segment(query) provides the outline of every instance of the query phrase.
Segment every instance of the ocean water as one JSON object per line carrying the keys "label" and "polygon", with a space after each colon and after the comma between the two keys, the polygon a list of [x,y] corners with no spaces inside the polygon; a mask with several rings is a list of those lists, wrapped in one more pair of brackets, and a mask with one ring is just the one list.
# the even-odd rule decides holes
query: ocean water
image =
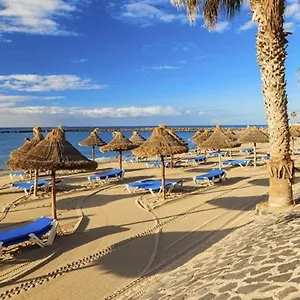
{"label": "ocean water", "polygon": [[[0,136],[0,169],[7,169],[6,164],[7,160],[9,159],[9,155],[12,150],[14,150],[23,144],[25,137],[32,138],[32,133],[2,133]],[[91,147],[82,147],[77,144],[86,138],[89,134],[89,132],[66,132],[66,139],[86,157],[91,158]],[[101,153],[98,146],[96,149],[96,158],[107,157],[117,157],[119,153],[115,152],[109,152]],[[195,133],[189,132],[181,132],[177,133],[181,138],[188,142],[190,147],[195,147],[195,145],[187,140]],[[100,132],[99,135],[105,142],[109,142],[112,138],[112,132]],[[140,135],[147,139],[151,134],[150,132],[140,132]],[[132,135],[132,131],[124,132],[122,133],[128,138]],[[124,156],[131,155],[131,151],[127,152],[124,152]]]}

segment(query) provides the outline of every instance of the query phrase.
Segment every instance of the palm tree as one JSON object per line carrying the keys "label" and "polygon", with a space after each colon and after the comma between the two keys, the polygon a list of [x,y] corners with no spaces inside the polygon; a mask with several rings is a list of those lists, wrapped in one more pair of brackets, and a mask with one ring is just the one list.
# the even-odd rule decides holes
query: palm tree
{"label": "palm tree", "polygon": [[290,116],[293,120],[294,119],[297,117],[297,113],[294,111],[293,110],[290,114]]}
{"label": "palm tree", "polygon": [[[288,41],[285,37],[289,34],[284,31],[283,25],[284,21],[285,0],[250,0],[249,7],[253,11],[252,20],[258,24],[258,31],[256,39],[257,57],[257,62],[260,67],[261,73],[263,96],[268,126],[270,146],[270,160],[268,167],[270,179],[268,206],[287,206],[291,205],[293,201],[292,184],[294,173],[294,164],[290,156],[290,138],[287,108],[287,99],[285,73],[285,62],[287,54],[286,49]],[[224,13],[226,17],[233,18],[236,13],[240,11],[243,1],[239,0],[222,1],[220,0],[170,0],[172,4],[180,8],[186,8],[190,21],[194,22],[199,11],[203,12],[204,23],[209,29],[213,28],[217,22],[219,13]]]}

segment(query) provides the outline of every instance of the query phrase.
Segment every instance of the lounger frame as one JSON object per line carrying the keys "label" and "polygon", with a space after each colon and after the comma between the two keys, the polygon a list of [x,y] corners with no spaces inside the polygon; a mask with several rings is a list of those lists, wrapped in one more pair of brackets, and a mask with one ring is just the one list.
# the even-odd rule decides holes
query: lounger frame
{"label": "lounger frame", "polygon": [[[94,185],[98,183],[101,185],[104,185],[110,182],[110,181],[119,180],[123,180],[125,175],[125,171],[123,168],[122,171],[120,175],[116,175],[112,177],[108,176],[107,176],[103,179],[102,179],[99,177],[95,179],[91,179],[91,176],[88,176],[88,180],[91,185]],[[92,175],[95,176],[97,175]]]}
{"label": "lounger frame", "polygon": [[224,173],[224,174],[217,177],[212,177],[214,178],[210,179],[207,177],[203,176],[203,179],[200,180],[195,177],[197,177],[196,175],[193,179],[193,182],[198,186],[213,186],[216,182],[225,181],[227,177],[227,174],[225,170]]}
{"label": "lounger frame", "polygon": [[[58,221],[54,219],[51,223],[51,229],[49,230],[49,234],[47,239],[44,241],[40,238],[35,235],[37,234],[31,233],[28,236],[28,241],[32,242],[32,243],[36,244],[42,248],[52,245],[57,234],[59,225]],[[5,247],[3,246],[3,242],[0,242],[0,255],[1,253]],[[15,243],[18,244],[20,243]]]}

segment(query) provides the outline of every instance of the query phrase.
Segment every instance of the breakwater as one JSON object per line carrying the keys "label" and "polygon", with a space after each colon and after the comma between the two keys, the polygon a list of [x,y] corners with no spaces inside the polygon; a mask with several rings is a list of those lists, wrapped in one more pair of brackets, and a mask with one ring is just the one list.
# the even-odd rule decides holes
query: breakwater
{"label": "breakwater", "polygon": [[[113,127],[97,127],[99,130],[99,132],[114,132],[112,131],[129,132],[135,131],[142,132],[151,132],[155,126],[151,127]],[[181,126],[169,126],[169,128],[171,128],[176,132],[195,132],[199,130],[203,131],[208,128],[214,129],[214,126],[201,126],[197,127]],[[32,128],[28,128],[16,129],[11,128],[9,129],[0,129],[0,134],[11,133],[32,133]],[[77,128],[73,127],[69,128],[67,127],[63,127],[66,132],[90,132],[96,128],[94,127],[79,127]],[[241,130],[245,128],[247,126],[225,126],[222,128],[230,128],[236,130]],[[41,132],[47,132],[51,131],[52,128],[42,128]],[[261,127],[265,127],[263,126],[258,126]]]}

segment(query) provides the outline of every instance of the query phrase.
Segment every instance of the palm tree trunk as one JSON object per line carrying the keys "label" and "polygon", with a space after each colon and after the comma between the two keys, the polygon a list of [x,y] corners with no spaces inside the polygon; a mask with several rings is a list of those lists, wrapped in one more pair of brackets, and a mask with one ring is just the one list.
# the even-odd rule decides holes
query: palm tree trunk
{"label": "palm tree trunk", "polygon": [[162,191],[163,199],[167,198],[166,197],[165,184],[165,168],[164,157],[165,156],[161,155],[161,166],[162,182]]}
{"label": "palm tree trunk", "polygon": [[266,7],[266,3],[262,1],[250,0],[250,7],[253,12],[252,20],[258,24],[258,31],[256,44],[258,61],[261,70],[262,86],[265,107],[268,126],[270,146],[270,160],[268,164],[268,168],[270,180],[270,185],[268,205],[274,207],[279,206],[288,206],[292,204],[293,200],[292,184],[294,173],[294,165],[290,155],[290,135],[288,123],[286,86],[285,75],[285,66],[287,39],[283,28],[284,0],[275,0],[270,4],[271,8]]}

